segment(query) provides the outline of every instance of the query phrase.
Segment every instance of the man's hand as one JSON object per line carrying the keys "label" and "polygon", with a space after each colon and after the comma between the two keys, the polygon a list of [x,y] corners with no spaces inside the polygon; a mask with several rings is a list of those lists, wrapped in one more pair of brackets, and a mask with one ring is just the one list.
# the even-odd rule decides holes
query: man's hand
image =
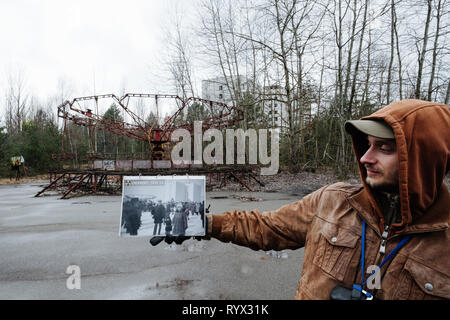
{"label": "man's hand", "polygon": [[[165,237],[163,236],[156,236],[151,238],[149,242],[152,246],[156,246],[157,245],[164,240],[166,243],[171,244],[174,242],[179,245],[183,243],[185,240],[193,238],[199,241],[205,238],[206,237],[200,236],[193,236],[195,237],[187,236],[178,236],[166,235]],[[205,224],[207,227],[208,223],[208,219],[209,218],[205,217]],[[206,213],[209,213],[210,204],[206,209]]]}
{"label": "man's hand", "polygon": [[153,237],[150,239],[150,243],[153,247],[157,245],[164,240],[166,243],[171,244],[174,242],[179,245],[183,243],[185,240],[193,238],[199,241],[204,237],[200,236],[196,236],[194,237],[188,236],[173,236],[169,235],[164,237],[162,236],[157,236]]}

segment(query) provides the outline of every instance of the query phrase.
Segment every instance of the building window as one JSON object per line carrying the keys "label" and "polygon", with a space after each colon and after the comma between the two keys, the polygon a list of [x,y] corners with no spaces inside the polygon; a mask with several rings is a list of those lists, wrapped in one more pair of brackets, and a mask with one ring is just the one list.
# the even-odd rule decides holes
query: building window
{"label": "building window", "polygon": [[219,99],[223,99],[223,95],[221,94],[219,94]]}
{"label": "building window", "polygon": [[219,90],[222,91],[223,90],[223,86],[221,86],[223,85],[219,86]]}

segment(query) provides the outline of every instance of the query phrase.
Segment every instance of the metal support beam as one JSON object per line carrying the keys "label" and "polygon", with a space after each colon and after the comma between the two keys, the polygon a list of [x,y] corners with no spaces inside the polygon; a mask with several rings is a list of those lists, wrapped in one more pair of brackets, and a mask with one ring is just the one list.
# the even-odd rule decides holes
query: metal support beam
{"label": "metal support beam", "polygon": [[68,190],[60,199],[65,199],[67,196],[69,194],[79,186],[86,178],[91,176],[91,173],[88,173],[83,176],[82,177],[79,181],[78,183],[77,183]]}
{"label": "metal support beam", "polygon": [[63,173],[60,177],[54,180],[46,187],[35,195],[35,197],[37,197],[47,190],[47,189],[51,188],[56,185],[57,182],[64,177],[66,173]]}
{"label": "metal support beam", "polygon": [[258,184],[264,187],[266,185],[260,181],[251,173],[249,173],[249,177],[253,178]]}
{"label": "metal support beam", "polygon": [[243,180],[232,172],[230,172],[230,175],[236,179],[242,186],[246,187],[249,191],[253,191]]}

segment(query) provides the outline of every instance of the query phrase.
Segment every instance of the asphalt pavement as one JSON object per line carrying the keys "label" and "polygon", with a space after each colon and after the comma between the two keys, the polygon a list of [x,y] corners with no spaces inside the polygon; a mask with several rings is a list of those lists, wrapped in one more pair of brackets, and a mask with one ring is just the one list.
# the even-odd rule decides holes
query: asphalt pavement
{"label": "asphalt pavement", "polygon": [[[189,240],[181,245],[169,245],[163,242],[153,248],[149,243],[150,237],[119,237],[121,196],[86,196],[60,200],[57,195],[33,197],[45,184],[45,182],[0,186],[0,299],[174,299],[225,300],[258,299],[292,300],[300,277],[303,260],[303,250],[285,250],[280,253],[257,251],[213,239],[208,241]],[[216,213],[236,209],[244,210],[258,209],[262,211],[274,209],[297,200],[296,196],[278,193],[224,192],[207,192],[207,205],[211,204],[211,212]],[[251,199],[261,199],[261,201],[242,201],[241,196]]]}

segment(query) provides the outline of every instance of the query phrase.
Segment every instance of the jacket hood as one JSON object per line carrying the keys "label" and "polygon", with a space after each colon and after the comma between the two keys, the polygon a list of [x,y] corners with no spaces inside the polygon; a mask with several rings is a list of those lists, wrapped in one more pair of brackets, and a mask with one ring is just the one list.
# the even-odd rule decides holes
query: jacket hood
{"label": "jacket hood", "polygon": [[[401,217],[402,221],[391,225],[396,228],[403,229],[412,224],[425,214],[432,206],[438,198],[439,193],[442,193],[443,181],[450,168],[450,107],[443,104],[419,100],[410,99],[392,103],[370,115],[360,119],[384,120],[393,130],[397,146],[399,165],[398,175]],[[363,185],[375,210],[380,218],[380,225],[384,225],[384,218],[379,206],[366,182],[366,170],[360,162],[361,158],[367,150],[366,135],[352,134],[352,139]]]}

